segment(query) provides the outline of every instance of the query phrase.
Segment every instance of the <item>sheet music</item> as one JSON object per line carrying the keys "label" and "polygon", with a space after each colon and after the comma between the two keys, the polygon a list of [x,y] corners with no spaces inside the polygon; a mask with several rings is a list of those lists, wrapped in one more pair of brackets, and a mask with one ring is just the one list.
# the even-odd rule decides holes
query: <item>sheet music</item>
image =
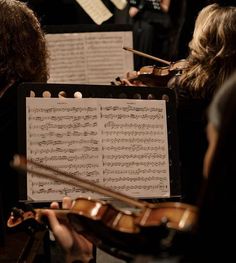
{"label": "sheet music", "polygon": [[[78,100],[73,98],[62,99],[56,98],[26,98],[26,110],[27,158],[49,165],[79,177],[127,194],[136,197],[154,198],[170,196],[169,175],[169,165],[167,131],[165,100],[158,100],[96,99],[87,98]],[[37,201],[50,200],[60,200],[63,196],[68,195],[74,198],[81,196],[99,198],[105,198],[98,194],[74,187],[28,174],[27,179],[27,191],[28,199]]]}
{"label": "sheet music", "polygon": [[126,73],[133,70],[133,54],[130,52],[125,52],[122,47],[125,46],[132,46],[133,41],[132,38],[132,32],[126,31],[123,32],[120,31],[116,32],[100,32],[78,33],[50,34],[46,34],[47,43],[50,57],[49,64],[50,78],[48,82],[63,83],[97,84],[110,85],[111,81],[114,81],[117,76],[124,77]]}
{"label": "sheet music", "polygon": [[109,10],[103,3],[101,0],[76,0],[84,10],[91,18],[96,24],[100,25],[105,21],[112,17],[112,14]]}
{"label": "sheet music", "polygon": [[126,7],[127,3],[127,1],[125,0],[110,0],[118,9],[122,10]]}

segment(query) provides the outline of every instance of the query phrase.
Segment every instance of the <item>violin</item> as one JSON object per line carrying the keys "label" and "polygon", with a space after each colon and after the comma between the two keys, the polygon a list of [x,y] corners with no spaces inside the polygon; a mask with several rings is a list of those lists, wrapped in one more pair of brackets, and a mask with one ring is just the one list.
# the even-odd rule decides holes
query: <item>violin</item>
{"label": "violin", "polygon": [[188,62],[184,59],[173,62],[167,61],[147,54],[130,48],[128,47],[123,47],[124,50],[130,51],[138,55],[140,55],[157,61],[167,65],[168,66],[162,66],[162,67],[154,65],[155,66],[145,66],[140,68],[140,70],[132,72],[127,74],[128,76],[128,81],[132,83],[139,81],[145,85],[148,86],[166,86],[169,80],[174,76],[178,74],[182,74],[182,73],[188,66]]}
{"label": "violin", "polygon": [[145,66],[140,69],[136,74],[136,77],[131,78],[128,80],[132,82],[135,81],[140,81],[148,86],[157,86],[155,87],[162,86],[166,86],[169,80],[173,77],[178,74],[181,74],[184,69],[185,69],[187,64],[185,60],[179,60],[181,61],[171,63],[171,65],[169,66],[160,67],[153,65],[155,66]]}
{"label": "violin", "polygon": [[[70,223],[74,230],[83,235],[91,242],[98,247],[108,252],[111,248],[131,255],[138,254],[158,254],[163,250],[164,241],[168,239],[168,249],[172,251],[176,250],[176,245],[181,246],[179,241],[174,244],[173,240],[169,240],[170,235],[174,235],[174,239],[178,241],[189,234],[195,220],[197,210],[189,205],[176,202],[166,202],[158,204],[154,204],[139,212],[133,212],[126,210],[120,210],[107,202],[85,198],[77,198],[74,203],[73,207],[69,210],[54,210],[59,219]],[[22,224],[30,224],[34,226],[37,222],[40,226],[45,222],[42,216],[44,209],[40,208],[27,211],[23,211],[22,209],[14,208],[7,223],[8,228],[12,228]],[[110,254],[114,255],[111,250]]]}
{"label": "violin", "polygon": [[[66,219],[78,233],[82,234],[89,240],[97,246],[106,251],[112,248],[112,251],[116,250],[121,251],[130,255],[137,254],[155,254],[161,252],[164,244],[172,249],[178,250],[172,241],[189,234],[194,229],[197,216],[197,208],[191,205],[178,202],[166,202],[153,204],[133,198],[123,194],[98,185],[84,179],[78,178],[70,174],[70,178],[74,181],[68,181],[68,174],[45,165],[37,163],[31,160],[27,160],[21,156],[17,156],[12,165],[15,168],[21,171],[27,171],[38,176],[52,179],[76,186],[85,188],[91,191],[95,191],[101,194],[105,194],[138,209],[135,210],[118,208],[108,202],[86,198],[77,198],[70,210],[55,210],[59,218]],[[12,228],[22,223],[35,219],[40,223],[43,209],[34,209],[24,212],[23,210],[14,208],[7,223],[8,228]],[[58,174],[67,178],[65,179],[47,173],[42,173],[42,169]],[[27,168],[27,163],[41,169],[39,171]]]}

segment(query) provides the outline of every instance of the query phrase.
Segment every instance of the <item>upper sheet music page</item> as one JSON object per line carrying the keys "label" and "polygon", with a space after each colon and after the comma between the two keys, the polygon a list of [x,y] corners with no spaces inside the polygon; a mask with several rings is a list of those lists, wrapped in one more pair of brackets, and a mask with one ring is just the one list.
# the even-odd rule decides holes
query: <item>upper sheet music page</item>
{"label": "upper sheet music page", "polygon": [[109,9],[105,6],[101,0],[76,0],[84,10],[91,18],[96,24],[100,25],[105,21],[112,17],[112,14]]}
{"label": "upper sheet music page", "polygon": [[109,85],[117,77],[123,77],[128,72],[133,70],[133,54],[130,52],[125,52],[122,47],[125,46],[133,46],[132,31],[113,31],[109,32],[97,32],[75,33],[63,33],[47,34],[46,37],[50,56],[49,65],[50,76],[49,83],[68,83],[91,84]]}

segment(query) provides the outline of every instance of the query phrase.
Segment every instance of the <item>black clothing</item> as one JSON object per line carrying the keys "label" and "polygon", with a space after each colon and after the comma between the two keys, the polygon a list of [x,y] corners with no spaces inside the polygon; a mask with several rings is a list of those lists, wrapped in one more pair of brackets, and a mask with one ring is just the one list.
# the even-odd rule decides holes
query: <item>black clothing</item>
{"label": "black clothing", "polygon": [[[164,59],[170,59],[170,46],[171,42],[170,35],[170,31],[172,26],[171,19],[169,13],[164,13],[160,10],[159,1],[143,0],[145,1],[130,1],[130,6],[134,6],[140,9],[140,10],[134,18],[133,16],[133,31],[134,49],[138,50],[151,55]],[[135,70],[139,70],[142,66],[158,64],[154,61],[144,57],[134,55],[134,66]]]}
{"label": "black clothing", "polygon": [[182,192],[182,201],[191,204],[196,204],[202,184],[203,176],[203,161],[208,144],[205,132],[207,122],[206,113],[210,100],[206,97],[204,98],[196,97],[191,93],[187,87],[181,87],[178,83],[178,76],[175,82],[171,84],[171,88],[175,89],[177,97],[177,118],[179,146],[180,169]]}
{"label": "black clothing", "polygon": [[188,46],[190,41],[191,41],[194,29],[195,22],[198,14],[202,8],[209,4],[207,0],[197,0],[199,1],[186,0],[185,4],[186,4],[185,8],[186,8],[185,16],[179,38],[178,53],[178,58],[180,59],[185,58],[188,56],[189,52],[189,48]]}
{"label": "black clothing", "polygon": [[[44,26],[45,25],[60,25],[83,24],[94,24],[94,21],[90,17],[83,9],[75,0],[22,0],[23,2],[27,2],[30,8],[35,11],[40,20],[40,24]],[[114,6],[109,0],[103,0],[103,2],[113,13]],[[111,17],[110,19],[103,23],[113,23],[114,17]]]}
{"label": "black clothing", "polygon": [[147,10],[160,10],[160,0],[130,0],[130,6],[134,6],[140,9],[145,8]]}
{"label": "black clothing", "polygon": [[2,207],[5,223],[9,216],[12,207],[17,205],[18,197],[18,173],[10,167],[10,162],[12,159],[14,154],[17,153],[17,90],[15,84],[8,89],[0,100],[0,156],[0,194],[2,201],[3,207]]}

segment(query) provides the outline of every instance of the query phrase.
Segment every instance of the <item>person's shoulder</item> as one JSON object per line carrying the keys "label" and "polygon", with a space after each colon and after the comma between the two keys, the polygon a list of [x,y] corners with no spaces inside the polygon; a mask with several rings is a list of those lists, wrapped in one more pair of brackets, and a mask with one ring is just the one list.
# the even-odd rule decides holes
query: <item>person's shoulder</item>
{"label": "person's shoulder", "polygon": [[192,98],[191,97],[191,94],[189,90],[186,86],[187,85],[183,86],[181,83],[181,75],[175,75],[168,81],[167,86],[169,88],[174,90],[178,99],[183,99],[183,100]]}
{"label": "person's shoulder", "polygon": [[172,89],[174,89],[179,86],[180,82],[180,75],[175,75],[171,78],[170,79],[167,84],[168,87]]}
{"label": "person's shoulder", "polygon": [[167,85],[167,87],[174,90],[176,95],[176,104],[179,111],[190,112],[197,112],[197,115],[198,114],[205,111],[209,104],[209,101],[204,97],[200,95],[193,91],[191,87],[186,84],[182,84],[181,79],[181,75],[176,75],[170,79]]}

